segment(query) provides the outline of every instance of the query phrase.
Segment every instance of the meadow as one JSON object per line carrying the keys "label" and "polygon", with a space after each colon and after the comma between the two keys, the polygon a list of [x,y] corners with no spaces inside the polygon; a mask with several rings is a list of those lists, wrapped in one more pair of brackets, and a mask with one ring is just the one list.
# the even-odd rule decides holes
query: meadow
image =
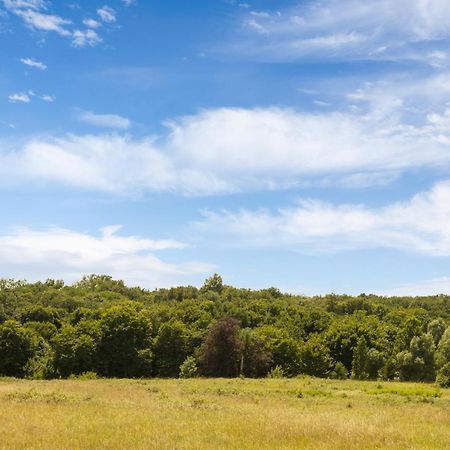
{"label": "meadow", "polygon": [[106,379],[86,380],[80,379],[37,381],[8,378],[0,378],[0,416],[1,430],[0,449],[150,449],[376,449],[448,449],[450,441],[450,389],[438,389],[433,384],[321,379],[309,377],[274,379]]}

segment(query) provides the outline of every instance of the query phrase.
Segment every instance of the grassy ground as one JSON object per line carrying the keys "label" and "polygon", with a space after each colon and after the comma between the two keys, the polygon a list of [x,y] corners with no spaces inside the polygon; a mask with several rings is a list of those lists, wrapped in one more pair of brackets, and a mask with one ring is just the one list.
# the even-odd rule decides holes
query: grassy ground
{"label": "grassy ground", "polygon": [[432,385],[405,383],[389,383],[323,380],[308,378],[293,379],[252,380],[248,379],[222,380],[72,380],[32,381],[0,379],[0,448],[9,449],[176,449],[374,449],[450,449],[450,390],[439,390]]}

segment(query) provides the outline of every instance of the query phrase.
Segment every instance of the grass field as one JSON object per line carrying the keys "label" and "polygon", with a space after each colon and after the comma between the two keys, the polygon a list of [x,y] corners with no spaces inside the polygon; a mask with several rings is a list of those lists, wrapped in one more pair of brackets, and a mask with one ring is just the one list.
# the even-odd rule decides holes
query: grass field
{"label": "grass field", "polygon": [[430,384],[337,381],[308,378],[253,380],[249,379],[139,380],[70,380],[36,381],[0,379],[0,449],[151,449],[375,449],[450,449],[450,390],[440,390]]}

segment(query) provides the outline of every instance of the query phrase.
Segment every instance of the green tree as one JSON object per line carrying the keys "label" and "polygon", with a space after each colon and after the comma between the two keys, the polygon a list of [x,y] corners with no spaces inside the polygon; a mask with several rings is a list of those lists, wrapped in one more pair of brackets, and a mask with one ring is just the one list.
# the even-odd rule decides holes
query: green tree
{"label": "green tree", "polygon": [[99,374],[112,377],[135,377],[149,375],[151,367],[150,343],[151,327],[149,321],[143,312],[133,304],[129,303],[110,307],[102,315],[100,320],[101,334],[98,345],[97,360]]}
{"label": "green tree", "polygon": [[444,366],[446,363],[450,362],[450,327],[448,327],[443,334],[438,346],[436,357],[437,366],[440,367]]}
{"label": "green tree", "polygon": [[370,379],[377,379],[381,375],[381,371],[385,365],[386,359],[383,353],[374,348],[370,348],[367,352],[366,365],[366,371]]}
{"label": "green tree", "polygon": [[23,377],[26,372],[26,365],[35,355],[37,347],[37,339],[35,334],[29,329],[22,326],[19,322],[9,320],[0,326],[0,374],[7,376]]}
{"label": "green tree", "polygon": [[433,338],[431,334],[424,334],[420,336],[414,336],[411,341],[409,351],[404,351],[397,354],[397,368],[399,376],[401,380],[426,381],[432,381],[435,377],[435,350]]}
{"label": "green tree", "polygon": [[253,330],[246,328],[240,331],[240,339],[242,343],[240,366],[240,374],[249,377],[261,377],[266,375],[271,365],[271,353],[265,348],[264,343]]}
{"label": "green tree", "polygon": [[447,362],[438,372],[436,378],[436,382],[440,387],[445,388],[450,388],[450,362]]}
{"label": "green tree", "polygon": [[216,273],[210,277],[206,279],[202,287],[202,291],[211,291],[215,292],[219,294],[222,292],[223,288],[223,281],[221,276]]}
{"label": "green tree", "polygon": [[310,375],[318,377],[326,377],[331,371],[333,367],[333,362],[328,349],[321,339],[317,334],[313,334],[299,349],[299,363],[301,372]]}
{"label": "green tree", "polygon": [[154,371],[156,376],[163,377],[178,377],[181,363],[186,359],[188,343],[188,332],[187,328],[182,322],[175,320],[171,320],[163,325],[159,330],[153,346],[154,364]]}
{"label": "green tree", "polygon": [[76,375],[95,370],[96,365],[97,347],[97,342],[95,338],[95,332],[90,335],[83,332],[82,328],[69,325],[65,325],[57,335],[53,338],[52,343],[54,351],[54,367],[58,374],[63,377],[67,377],[70,375]]}
{"label": "green tree", "polygon": [[441,318],[439,318],[434,320],[429,323],[427,328],[427,332],[431,334],[433,338],[436,347],[439,343],[445,331],[446,327],[445,321]]}
{"label": "green tree", "polygon": [[369,378],[368,377],[367,367],[368,351],[366,339],[362,335],[358,340],[357,344],[354,350],[352,365],[352,378],[361,380]]}

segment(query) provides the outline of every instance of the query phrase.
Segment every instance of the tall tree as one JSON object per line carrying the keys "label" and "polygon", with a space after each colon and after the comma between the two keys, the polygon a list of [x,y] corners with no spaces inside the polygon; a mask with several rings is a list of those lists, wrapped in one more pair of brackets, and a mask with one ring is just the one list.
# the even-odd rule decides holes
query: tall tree
{"label": "tall tree", "polygon": [[217,377],[236,377],[239,373],[240,359],[242,348],[242,342],[239,336],[240,327],[238,322],[235,318],[229,317],[223,317],[216,322],[211,328],[206,338],[201,350],[200,363],[200,367],[202,375]]}

